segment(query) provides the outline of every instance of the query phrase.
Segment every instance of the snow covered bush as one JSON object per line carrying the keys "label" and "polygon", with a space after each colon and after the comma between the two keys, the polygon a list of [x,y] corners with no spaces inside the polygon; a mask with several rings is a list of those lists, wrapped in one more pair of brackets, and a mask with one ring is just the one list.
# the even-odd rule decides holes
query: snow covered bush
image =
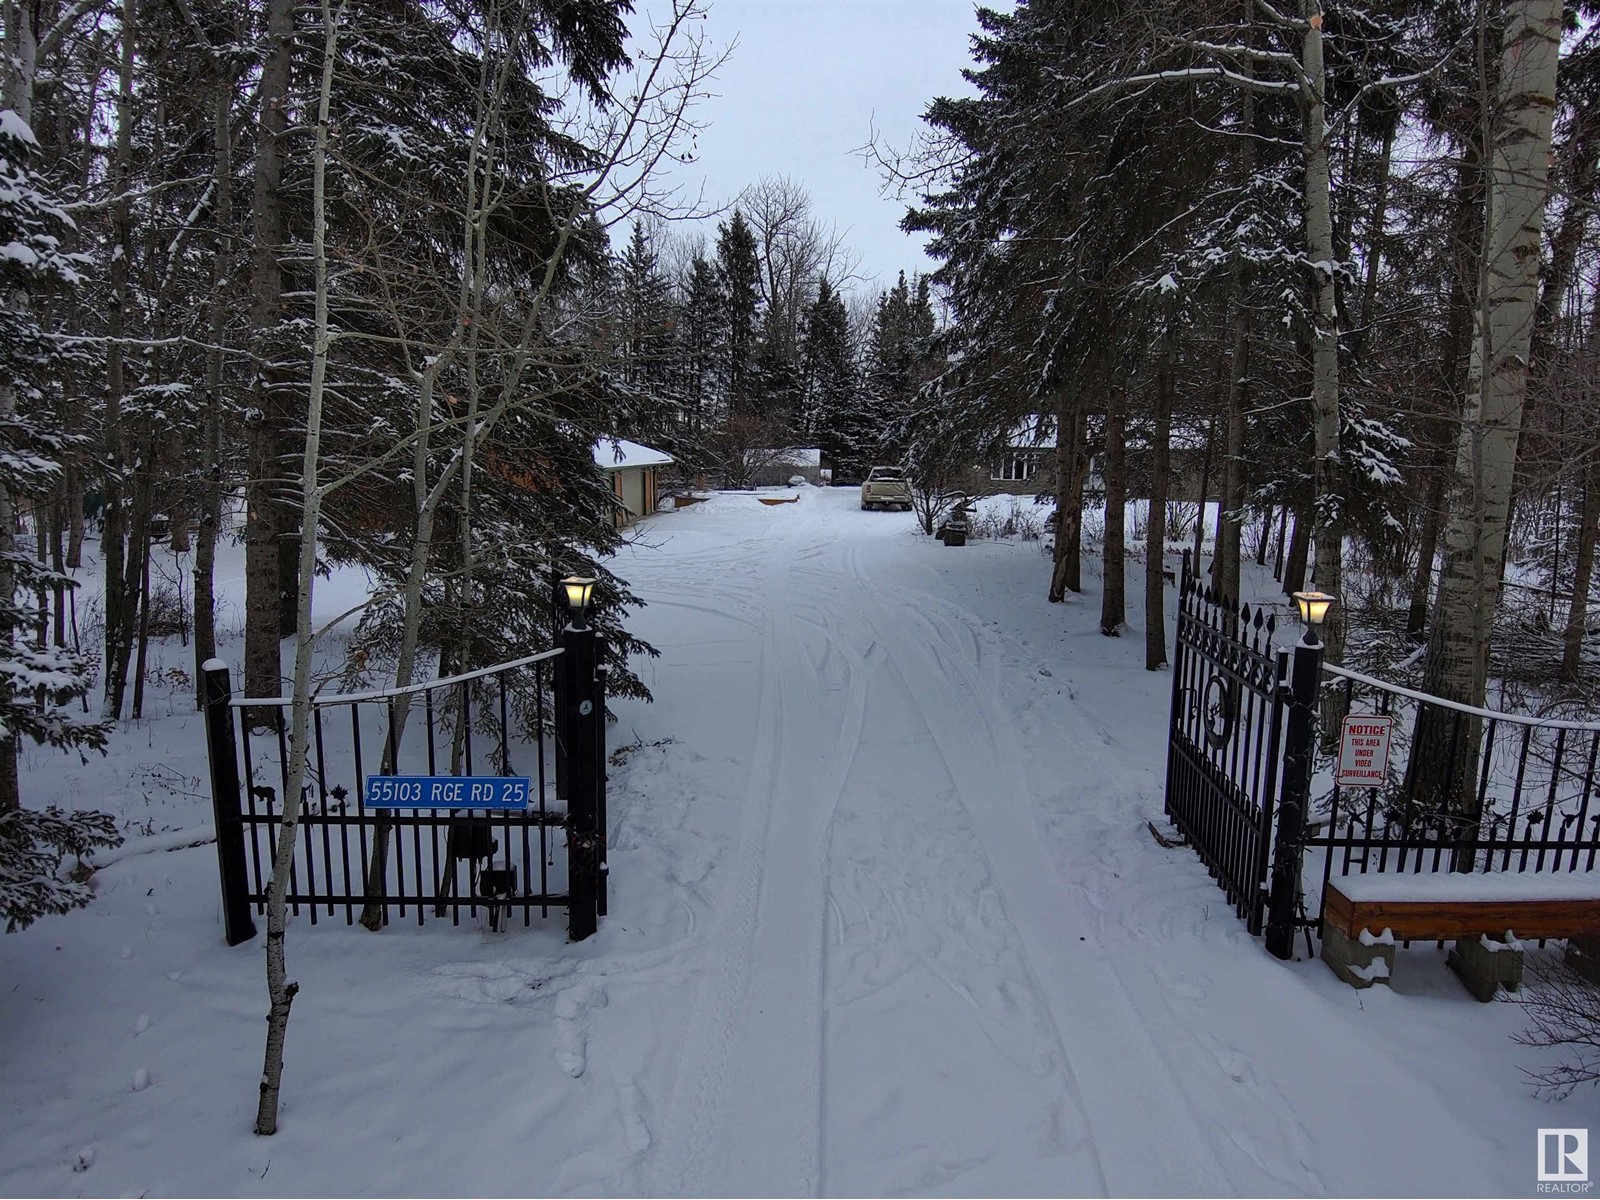
{"label": "snow covered bush", "polygon": [[87,883],[58,874],[63,858],[69,854],[79,858],[94,849],[119,845],[122,840],[110,815],[96,811],[68,813],[52,806],[40,812],[18,809],[0,814],[0,919],[4,919],[7,932],[16,932],[44,915],[65,913],[88,902],[93,895]]}

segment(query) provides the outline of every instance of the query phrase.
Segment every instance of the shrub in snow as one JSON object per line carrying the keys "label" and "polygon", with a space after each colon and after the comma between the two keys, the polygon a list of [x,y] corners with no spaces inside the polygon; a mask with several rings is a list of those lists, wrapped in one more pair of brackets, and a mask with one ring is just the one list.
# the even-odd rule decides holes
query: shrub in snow
{"label": "shrub in snow", "polygon": [[118,845],[122,840],[110,815],[99,812],[64,812],[52,806],[42,811],[18,809],[0,814],[0,914],[9,933],[24,928],[43,915],[65,913],[88,902],[93,894],[86,883],[58,874],[63,860],[68,854],[80,859],[93,849]]}
{"label": "shrub in snow", "polygon": [[972,537],[992,539],[1018,539],[1024,541],[1039,541],[1044,535],[1045,518],[1032,503],[1026,506],[1017,498],[1013,497],[1006,508],[989,506],[980,510],[972,523]]}
{"label": "shrub in snow", "polygon": [[1582,1084],[1600,1082],[1600,983],[1596,983],[1593,957],[1569,949],[1565,958],[1531,960],[1527,967],[1527,978],[1517,997],[1529,1017],[1530,1027],[1515,1037],[1524,1045],[1557,1049],[1561,1057],[1554,1065],[1542,1068],[1524,1068],[1537,1092],[1549,1098],[1562,1098]]}

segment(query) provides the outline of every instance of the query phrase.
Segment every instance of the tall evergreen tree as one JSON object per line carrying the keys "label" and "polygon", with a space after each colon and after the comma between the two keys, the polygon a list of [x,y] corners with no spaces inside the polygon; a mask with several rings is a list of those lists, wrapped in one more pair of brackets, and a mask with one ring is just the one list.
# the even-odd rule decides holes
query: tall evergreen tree
{"label": "tall evergreen tree", "polygon": [[103,747],[106,727],[83,719],[68,704],[87,692],[91,668],[85,657],[33,638],[34,609],[24,599],[59,579],[16,538],[19,499],[44,497],[60,476],[59,456],[68,440],[52,429],[50,388],[64,356],[34,312],[43,292],[76,282],[82,262],[63,252],[62,239],[72,223],[29,165],[38,145],[29,123],[12,108],[0,109],[0,917],[9,929],[21,928],[45,913],[62,912],[87,902],[91,894],[86,886],[60,879],[55,872],[63,855],[120,842],[110,817],[100,813],[35,812],[21,809],[16,760],[23,739],[68,750]]}
{"label": "tall evergreen tree", "polygon": [[621,326],[619,330],[623,382],[645,403],[676,406],[678,377],[673,360],[675,315],[670,283],[660,271],[659,256],[643,223],[635,220],[627,247],[618,262],[616,284]]}
{"label": "tall evergreen tree", "polygon": [[739,209],[735,208],[730,220],[719,224],[716,248],[718,281],[724,308],[724,349],[722,371],[725,405],[729,415],[749,417],[758,415],[757,350],[759,278],[760,270],[754,234]]}
{"label": "tall evergreen tree", "polygon": [[684,401],[683,413],[691,437],[700,438],[706,420],[715,418],[720,399],[719,368],[725,349],[728,308],[717,268],[702,254],[695,254],[679,286],[680,297],[678,326],[679,356],[684,375],[682,390]]}
{"label": "tall evergreen tree", "polygon": [[905,446],[896,431],[912,408],[919,389],[932,377],[931,358],[935,319],[932,309],[929,279],[920,276],[912,285],[901,271],[893,288],[880,295],[867,354],[866,385],[870,400],[866,420],[877,433],[876,451],[893,459],[904,453]]}
{"label": "tall evergreen tree", "polygon": [[853,478],[867,466],[877,436],[863,405],[864,397],[852,343],[849,316],[842,298],[824,278],[820,283],[817,298],[806,311],[802,339],[802,373],[805,399],[802,426],[807,441],[815,443],[838,479]]}

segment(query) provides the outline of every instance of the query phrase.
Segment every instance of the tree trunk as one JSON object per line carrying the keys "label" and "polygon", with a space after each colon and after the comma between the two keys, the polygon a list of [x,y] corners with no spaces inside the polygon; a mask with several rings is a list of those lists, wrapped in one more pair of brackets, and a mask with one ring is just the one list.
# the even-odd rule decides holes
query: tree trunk
{"label": "tree trunk", "polygon": [[311,707],[311,671],[314,642],[311,613],[316,561],[316,533],[322,496],[318,476],[323,399],[331,338],[328,305],[325,191],[329,112],[338,33],[345,7],[335,18],[328,0],[321,3],[325,37],[313,164],[312,255],[316,282],[313,351],[300,482],[303,523],[300,548],[289,768],[274,868],[268,892],[266,970],[269,999],[268,1029],[255,1132],[266,1137],[276,1133],[287,1024],[298,986],[287,978],[285,939],[286,899],[307,770]]}
{"label": "tree trunk", "polygon": [[[1249,381],[1249,337],[1250,333],[1249,278],[1243,254],[1235,253],[1229,282],[1232,328],[1225,419],[1225,447],[1213,579],[1220,592],[1234,601],[1230,611],[1236,612],[1240,595],[1242,548],[1242,528],[1246,495],[1244,446],[1245,432],[1245,411]],[[1240,114],[1238,158],[1241,183],[1248,188],[1255,169],[1255,91],[1247,86],[1239,91]],[[1245,58],[1238,69],[1246,78],[1254,78],[1253,61]],[[1241,0],[1247,22],[1254,6],[1252,0]]]}
{"label": "tree trunk", "polygon": [[[288,526],[282,489],[288,424],[287,397],[270,362],[282,305],[282,272],[279,258],[284,238],[282,175],[286,139],[294,8],[293,0],[267,0],[265,43],[259,87],[259,144],[254,170],[250,330],[254,370],[246,432],[248,470],[246,496],[245,695],[276,696],[283,685],[280,652],[283,583],[279,558]],[[276,710],[260,710],[250,718],[258,722],[276,718]]]}
{"label": "tree trunk", "polygon": [[[1444,538],[1445,556],[1428,655],[1427,690],[1458,702],[1482,707],[1486,698],[1489,658],[1528,370],[1538,282],[1562,13],[1561,0],[1515,0],[1507,5],[1497,106],[1490,144],[1485,235],[1477,324]],[[1472,720],[1455,762],[1439,762],[1448,722],[1435,708],[1422,709],[1414,742],[1438,795],[1471,827],[1479,816],[1475,782],[1478,735],[1477,722]]]}
{"label": "tree trunk", "polygon": [[1295,509],[1293,529],[1290,537],[1288,553],[1282,576],[1282,590],[1285,595],[1291,595],[1296,591],[1304,590],[1310,543],[1310,521],[1304,507]]}
{"label": "tree trunk", "polygon": [[1449,460],[1449,446],[1442,443],[1435,451],[1427,469],[1428,491],[1424,506],[1417,559],[1407,616],[1407,637],[1414,642],[1420,643],[1426,639],[1428,608],[1433,589],[1433,577],[1445,507]]}
{"label": "tree trunk", "polygon": [[[1062,603],[1068,588],[1068,574],[1067,561],[1071,542],[1068,525],[1075,474],[1075,466],[1072,442],[1077,420],[1075,399],[1071,390],[1064,384],[1057,391],[1056,504],[1056,526],[1053,547],[1053,568],[1047,598],[1050,603]],[[1078,492],[1081,505],[1081,488]]]}
{"label": "tree trunk", "polygon": [[1574,568],[1573,590],[1563,640],[1562,676],[1575,683],[1579,676],[1582,646],[1587,624],[1588,599],[1594,560],[1596,539],[1600,534],[1600,469],[1592,465],[1584,473],[1584,491]]}
{"label": "tree trunk", "polygon": [[1286,503],[1279,505],[1278,520],[1278,527],[1276,535],[1274,554],[1274,579],[1281,583],[1284,573],[1287,526],[1290,506]]}
{"label": "tree trunk", "polygon": [[[1315,497],[1312,508],[1316,583],[1319,590],[1338,596],[1342,585],[1343,484],[1340,460],[1340,391],[1334,251],[1326,117],[1322,0],[1303,0],[1307,19],[1302,46],[1302,67],[1310,86],[1305,98],[1304,183],[1306,244],[1315,283],[1312,398],[1314,417]],[[1327,662],[1342,662],[1345,634],[1342,606],[1335,604],[1321,630]]]}
{"label": "tree trunk", "polygon": [[1255,559],[1256,565],[1264,567],[1269,549],[1272,542],[1272,527],[1275,514],[1275,505],[1269,503],[1265,509],[1257,543]]}
{"label": "tree trunk", "polygon": [[1407,636],[1419,644],[1427,639],[1429,607],[1434,594],[1434,567],[1448,499],[1447,488],[1458,418],[1463,405],[1481,253],[1483,205],[1482,154],[1469,146],[1464,149],[1458,169],[1453,236],[1456,246],[1449,310],[1436,373],[1438,410],[1442,419],[1428,424],[1438,430],[1426,468],[1428,484],[1419,549],[1419,556],[1408,609]]}
{"label": "tree trunk", "polygon": [[1575,131],[1562,148],[1559,177],[1569,201],[1550,243],[1549,264],[1540,287],[1531,343],[1531,380],[1535,386],[1529,389],[1523,413],[1523,424],[1529,427],[1535,400],[1542,389],[1538,385],[1545,377],[1553,347],[1552,332],[1574,275],[1579,251],[1590,220],[1597,172],[1600,166],[1600,114],[1579,110]]}
{"label": "tree trunk", "polygon": [[213,141],[213,178],[217,196],[214,219],[216,232],[212,258],[212,292],[208,299],[210,339],[213,347],[206,357],[206,392],[197,532],[193,571],[197,710],[203,706],[203,664],[216,656],[215,554],[222,523],[222,416],[224,404],[224,360],[221,348],[226,337],[231,298],[228,294],[233,272],[232,133],[232,72],[223,70],[221,54],[216,57],[218,77],[212,112]]}
{"label": "tree trunk", "polygon": [[84,491],[81,471],[77,465],[76,454],[68,454],[63,471],[64,482],[63,495],[66,535],[65,566],[70,569],[80,569],[82,565],[82,548],[85,534],[84,521]]}
{"label": "tree trunk", "polygon": [[[102,560],[104,575],[105,684],[103,716],[116,720],[121,715],[132,640],[123,633],[131,629],[130,598],[127,580],[127,514],[124,493],[124,473],[131,460],[120,406],[127,389],[124,352],[121,340],[126,335],[131,215],[129,202],[123,197],[112,204],[112,253],[109,267],[110,301],[108,312],[107,391],[105,403],[104,434],[111,469],[105,473],[103,489]],[[116,144],[110,177],[112,194],[125,197],[131,185],[131,140],[136,2],[124,0],[121,18],[121,35]]]}
{"label": "tree trunk", "polygon": [[132,705],[131,715],[134,720],[142,719],[149,634],[150,584],[150,540],[147,534],[142,540],[139,557],[139,577],[137,595],[137,613],[136,654],[134,664]]}
{"label": "tree trunk", "polygon": [[1125,536],[1126,479],[1124,445],[1124,414],[1125,398],[1121,385],[1115,385],[1107,389],[1105,440],[1105,525],[1103,548],[1103,575],[1101,631],[1104,636],[1119,636],[1126,617],[1125,578],[1126,559]]}
{"label": "tree trunk", "polygon": [[[65,559],[63,531],[63,505],[59,498],[51,507],[51,515],[49,544],[51,569],[59,575],[65,574]],[[53,643],[60,648],[68,646],[66,626],[66,594],[68,589],[65,583],[58,582],[53,585]]]}
{"label": "tree trunk", "polygon": [[1367,221],[1365,274],[1361,299],[1361,329],[1356,333],[1353,355],[1359,358],[1370,339],[1375,318],[1376,294],[1386,228],[1388,194],[1392,168],[1393,145],[1399,123],[1398,119],[1386,119],[1372,208]]}
{"label": "tree trunk", "polygon": [[1210,475],[1216,429],[1215,416],[1208,422],[1206,439],[1203,452],[1198,494],[1193,561],[1195,573],[1199,575],[1206,522],[1206,510],[1209,498]]}
{"label": "tree trunk", "polygon": [[1157,377],[1152,439],[1147,530],[1145,600],[1145,653],[1147,670],[1156,670],[1166,665],[1164,586],[1167,500],[1170,482],[1170,440],[1174,385],[1172,355],[1170,349],[1164,355]]}
{"label": "tree trunk", "polygon": [[[1249,361],[1249,313],[1241,295],[1235,305],[1233,338],[1225,429],[1225,453],[1217,532],[1215,581],[1222,594],[1232,599],[1236,609],[1240,596],[1242,548],[1242,530],[1247,489],[1245,451],[1245,410],[1247,402]],[[1242,279],[1236,286],[1243,292]]]}
{"label": "tree trunk", "polygon": [[1073,477],[1068,497],[1069,505],[1066,523],[1068,538],[1064,578],[1067,589],[1076,593],[1082,593],[1082,543],[1084,490],[1089,459],[1086,443],[1087,437],[1087,405],[1080,400],[1072,430],[1072,453]]}

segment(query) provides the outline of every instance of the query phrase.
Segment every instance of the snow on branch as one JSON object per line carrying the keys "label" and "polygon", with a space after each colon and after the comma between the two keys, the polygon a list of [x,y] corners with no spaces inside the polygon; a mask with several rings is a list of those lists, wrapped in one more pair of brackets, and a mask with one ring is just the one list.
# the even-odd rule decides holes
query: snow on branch
{"label": "snow on branch", "polygon": [[[1301,89],[1299,82],[1259,80],[1224,67],[1217,66],[1165,70],[1110,80],[1066,101],[1066,108],[1074,107],[1104,93],[1147,86],[1159,83],[1207,80],[1218,80],[1233,83],[1258,91],[1281,94],[1298,93]],[[1071,82],[1058,73],[1051,72],[1060,82]]]}

